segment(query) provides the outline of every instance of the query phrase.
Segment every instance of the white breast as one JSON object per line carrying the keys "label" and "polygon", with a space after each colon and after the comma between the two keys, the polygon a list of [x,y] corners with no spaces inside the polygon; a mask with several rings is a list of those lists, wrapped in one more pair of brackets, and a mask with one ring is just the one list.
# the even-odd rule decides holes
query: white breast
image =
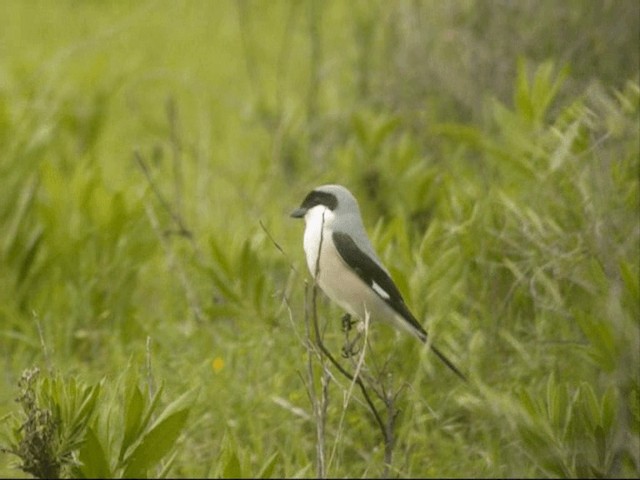
{"label": "white breast", "polygon": [[[316,278],[316,269],[318,265],[317,279],[318,285],[329,298],[354,317],[364,320],[367,312],[372,320],[387,322],[408,331],[417,336],[417,332],[401,317],[343,261],[336,249],[331,236],[332,231],[330,227],[333,222],[333,212],[326,208],[319,205],[309,210],[305,216],[304,248],[308,267],[312,276]],[[319,265],[318,254],[321,248]],[[383,290],[382,296],[388,295]]]}
{"label": "white breast", "polygon": [[305,215],[305,229],[303,243],[306,256],[307,264],[312,276],[315,276],[317,258],[321,243],[324,243],[324,239],[325,234],[324,230],[329,220],[332,220],[333,213],[323,205],[319,205],[309,209]]}

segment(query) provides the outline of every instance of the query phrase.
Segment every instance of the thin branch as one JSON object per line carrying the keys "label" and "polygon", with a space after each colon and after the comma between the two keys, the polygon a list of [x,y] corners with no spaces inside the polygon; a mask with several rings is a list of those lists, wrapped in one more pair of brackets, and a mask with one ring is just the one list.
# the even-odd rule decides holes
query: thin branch
{"label": "thin branch", "polygon": [[[313,365],[313,355],[314,350],[312,346],[311,331],[309,317],[309,309],[305,307],[305,322],[307,341],[307,368],[309,379],[307,390],[313,409],[316,427],[316,470],[318,478],[325,478],[326,474],[324,449],[325,439],[326,408],[320,408],[318,399],[315,388]],[[325,366],[322,358],[320,355],[320,361],[324,379]],[[308,284],[305,287],[305,299],[307,298]],[[323,382],[323,395],[327,393]],[[315,317],[315,308],[312,315]]]}
{"label": "thin branch", "polygon": [[291,270],[298,273],[296,268],[290,260],[287,254],[281,246],[275,239],[261,219],[260,218],[259,224],[271,242],[278,251],[284,256],[288,263]]}
{"label": "thin branch", "polygon": [[156,184],[147,165],[139,151],[135,150],[134,153],[134,158],[140,167],[144,174],[154,194],[164,209],[167,211],[178,228],[176,233],[187,238],[192,239],[192,234],[186,226],[181,215],[173,209]]}
{"label": "thin branch", "polygon": [[177,260],[164,235],[161,234],[160,224],[152,206],[148,203],[145,203],[145,210],[153,229],[156,233],[165,252],[170,269],[175,271],[182,286],[186,294],[188,302],[194,314],[196,321],[200,322],[204,321],[204,315],[201,308],[199,299],[197,294],[191,285],[186,274]]}
{"label": "thin branch", "polygon": [[[353,378],[350,382],[343,400],[343,408],[339,423],[338,431],[341,431],[348,405],[352,396],[354,387],[357,383],[356,379],[360,379],[360,373],[364,364],[366,348],[363,348],[358,356],[358,358],[353,375]],[[364,332],[364,344],[366,345],[368,335],[370,316],[367,310],[364,322],[365,323]],[[338,444],[336,440],[330,458],[330,464],[335,456]]]}
{"label": "thin branch", "polygon": [[182,146],[179,135],[178,116],[177,106],[173,97],[169,97],[166,103],[166,111],[169,124],[169,129],[170,143],[172,148],[173,160],[173,173],[175,196],[175,212],[178,217],[182,219],[184,190],[184,179],[182,161]]}

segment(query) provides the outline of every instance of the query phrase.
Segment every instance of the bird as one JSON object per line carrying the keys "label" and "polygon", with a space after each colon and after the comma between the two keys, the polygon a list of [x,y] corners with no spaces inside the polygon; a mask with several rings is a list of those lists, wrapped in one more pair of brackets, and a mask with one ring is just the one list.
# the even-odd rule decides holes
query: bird
{"label": "bird", "polygon": [[[407,306],[401,293],[377,255],[367,235],[356,198],[345,186],[334,184],[329,184],[316,187],[308,193],[298,208],[291,212],[290,217],[304,219],[305,225],[303,244],[307,265],[312,277],[323,292],[350,315],[362,320],[368,315],[373,320],[385,322],[416,337],[423,343],[427,343],[428,334]],[[467,377],[440,350],[430,343],[430,348],[442,362],[466,383]]]}

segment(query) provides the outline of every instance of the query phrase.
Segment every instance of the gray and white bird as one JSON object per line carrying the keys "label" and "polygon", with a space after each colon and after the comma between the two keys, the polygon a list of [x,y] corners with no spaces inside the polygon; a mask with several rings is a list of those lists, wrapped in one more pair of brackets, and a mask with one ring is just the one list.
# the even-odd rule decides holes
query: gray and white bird
{"label": "gray and white bird", "polygon": [[[376,254],[366,233],[357,201],[348,189],[340,185],[322,185],[307,194],[301,205],[290,214],[295,218],[305,218],[305,227],[303,244],[309,270],[324,293],[350,315],[362,320],[369,314],[369,318],[387,323],[410,333],[426,344],[427,333],[409,309],[389,273]],[[447,357],[431,344],[431,350],[454,372],[466,382],[466,378]]]}

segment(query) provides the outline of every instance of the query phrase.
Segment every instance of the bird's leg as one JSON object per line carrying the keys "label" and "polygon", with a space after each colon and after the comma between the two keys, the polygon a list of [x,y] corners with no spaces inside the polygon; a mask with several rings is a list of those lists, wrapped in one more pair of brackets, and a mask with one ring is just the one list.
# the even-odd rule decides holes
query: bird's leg
{"label": "bird's leg", "polygon": [[349,358],[357,355],[360,350],[357,346],[357,344],[362,336],[359,332],[356,337],[351,341],[347,338],[342,348],[342,358]]}
{"label": "bird's leg", "polygon": [[357,323],[357,320],[353,320],[350,314],[349,313],[345,313],[341,319],[342,323],[342,331],[346,333],[350,331],[353,326],[353,325]]}
{"label": "bird's leg", "polygon": [[342,329],[345,334],[345,343],[342,349],[342,354],[343,358],[349,358],[356,355],[359,351],[359,349],[355,347],[361,336],[361,332],[352,340],[349,339],[349,334],[354,325],[359,321],[352,319],[351,315],[347,313],[342,318]]}

